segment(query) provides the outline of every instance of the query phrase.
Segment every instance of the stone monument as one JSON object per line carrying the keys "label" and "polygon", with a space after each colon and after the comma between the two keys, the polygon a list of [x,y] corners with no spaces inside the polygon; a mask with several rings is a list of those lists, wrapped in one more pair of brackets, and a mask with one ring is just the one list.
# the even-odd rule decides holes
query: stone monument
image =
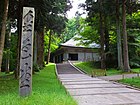
{"label": "stone monument", "polygon": [[33,43],[34,27],[34,21],[35,15],[34,8],[27,7],[23,7],[23,11],[22,24],[22,33],[21,44],[21,48],[20,65],[20,70],[19,87],[19,92],[20,96],[27,96],[31,94],[32,88],[32,75],[33,53]]}

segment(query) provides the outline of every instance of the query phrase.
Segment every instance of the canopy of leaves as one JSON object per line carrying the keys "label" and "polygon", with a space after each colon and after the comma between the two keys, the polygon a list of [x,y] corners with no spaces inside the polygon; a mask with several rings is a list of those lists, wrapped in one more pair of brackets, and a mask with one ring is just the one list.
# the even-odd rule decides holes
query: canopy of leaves
{"label": "canopy of leaves", "polygon": [[131,15],[128,15],[127,18],[128,35],[129,47],[130,58],[130,62],[131,66],[140,67],[140,62],[139,64],[140,58],[140,32],[139,34],[140,30],[140,11],[136,12]]}
{"label": "canopy of leaves", "polygon": [[67,41],[77,34],[78,32],[77,28],[78,30],[77,26],[78,28],[77,23],[77,22],[76,18],[71,18],[73,19],[69,19],[67,23],[66,21],[66,27],[64,31],[61,36],[62,42],[61,40],[62,43]]}
{"label": "canopy of leaves", "polygon": [[[98,1],[96,3],[95,0],[86,0],[86,4],[81,5],[88,13],[88,15],[86,19],[86,24],[79,29],[83,31],[79,32],[82,37],[76,39],[85,39],[89,41],[85,42],[88,44],[93,42],[94,40],[97,44],[99,41],[99,35],[100,29],[99,25],[100,25],[99,17],[100,19],[99,14],[102,13],[103,19],[104,23],[103,21],[104,28],[105,40],[108,41],[109,45],[109,50],[105,53],[108,54],[108,53],[116,57],[113,59],[117,59],[117,45],[116,26],[116,1],[110,0],[102,0],[102,9],[98,8],[100,7],[100,0],[96,0]],[[128,34],[129,48],[130,60],[131,66],[138,66],[139,64],[140,59],[139,58],[139,46],[140,42],[139,37],[140,36],[139,33],[140,29],[139,24],[140,19],[139,18],[139,11],[137,14],[138,9],[140,8],[140,4],[136,4],[136,2],[131,2],[134,0],[127,0],[126,7],[127,5],[127,14],[131,14],[128,16],[127,17],[127,30]],[[120,10],[120,16],[122,15],[121,12],[122,0],[119,0]],[[122,21],[120,17],[120,24],[121,22]],[[84,43],[83,41],[82,43]],[[109,36],[106,36],[107,35]]]}

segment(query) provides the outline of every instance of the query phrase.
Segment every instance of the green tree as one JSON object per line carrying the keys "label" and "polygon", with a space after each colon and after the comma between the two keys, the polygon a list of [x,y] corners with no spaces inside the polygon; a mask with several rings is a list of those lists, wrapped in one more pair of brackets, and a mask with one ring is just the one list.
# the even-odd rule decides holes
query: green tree
{"label": "green tree", "polygon": [[[86,0],[86,5],[82,5],[82,6],[87,8],[85,8],[88,12],[88,18],[85,20],[87,20],[89,25],[93,27],[98,27],[98,29],[97,29],[100,36],[100,45],[102,46],[101,49],[101,62],[103,57],[104,58],[107,60],[108,60],[108,56],[109,52],[111,54],[113,50],[112,49],[114,45],[110,43],[112,43],[112,39],[110,38],[115,38],[116,36],[111,37],[113,35],[115,31],[114,29],[116,28],[117,30],[117,34],[116,34],[118,39],[117,40],[119,41],[114,41],[118,43],[117,44],[118,48],[116,48],[118,51],[118,68],[122,68],[124,69],[128,68],[129,65],[128,54],[126,54],[127,50],[128,52],[127,41],[126,23],[125,25],[126,21],[125,17],[126,13],[131,14],[136,11],[138,10],[138,3],[137,5],[134,1],[133,4],[131,0],[128,0],[124,2],[124,0],[118,0],[114,1],[110,0],[99,0],[95,1],[91,0]],[[123,48],[123,52],[124,59],[125,67],[123,68],[122,58],[121,55],[122,55],[121,46],[121,40],[122,40],[120,36],[120,28],[124,29],[123,30],[122,33],[124,37],[123,38],[124,43]],[[96,24],[94,20],[93,22],[94,17],[98,17],[96,21],[98,21],[99,18],[101,20],[97,23]],[[107,57],[102,56],[105,55],[102,53],[105,52],[106,56]],[[104,51],[103,50],[103,46],[105,46],[105,51]],[[120,16],[124,18],[121,21]],[[120,6],[121,4],[123,9],[120,8]],[[116,16],[116,20],[115,22],[114,19]],[[122,10],[122,13],[120,13],[120,10]],[[116,53],[114,52],[115,55],[113,56],[116,56]],[[123,24],[121,25],[120,23],[122,22]],[[116,26],[115,27],[115,23],[116,21]],[[116,10],[115,8],[116,5]],[[124,70],[127,71],[129,70]],[[123,5],[124,3],[125,5]],[[126,6],[127,4],[127,8]],[[127,68],[126,66],[127,64]],[[103,62],[102,63],[103,65]]]}
{"label": "green tree", "polygon": [[130,71],[129,61],[128,50],[127,36],[126,25],[126,0],[123,0],[122,5],[122,26],[123,40],[123,51],[124,65],[124,71],[128,72],[129,71]]}
{"label": "green tree", "polygon": [[77,29],[77,25],[76,18],[71,18],[73,19],[69,19],[66,23],[66,27],[63,33],[61,34],[62,42],[63,43],[67,41],[77,34],[78,30]]}
{"label": "green tree", "polygon": [[118,69],[123,70],[123,64],[122,51],[122,41],[120,40],[122,40],[121,36],[121,32],[120,27],[121,29],[120,20],[120,4],[119,0],[116,0],[116,23],[117,37],[117,50],[118,54],[117,52],[118,60]]}
{"label": "green tree", "polygon": [[3,52],[5,39],[6,25],[6,21],[8,16],[8,12],[9,0],[5,0],[4,5],[4,9],[2,22],[2,26],[0,38],[0,71],[1,73],[1,68],[2,62]]}
{"label": "green tree", "polygon": [[[44,51],[46,59],[46,61],[48,61],[49,63],[50,59],[50,55],[47,54],[49,54],[57,49],[61,40],[59,36],[55,33],[51,32],[53,33],[50,33],[50,29],[46,34],[45,37],[44,42],[45,40],[44,45],[45,43],[44,47]],[[52,37],[50,37],[50,36],[51,36]],[[51,41],[50,39],[51,38]],[[49,56],[49,57],[48,58],[48,56]]]}
{"label": "green tree", "polygon": [[133,67],[140,67],[140,62],[139,64],[140,60],[140,54],[139,56],[140,47],[140,35],[139,33],[140,29],[139,31],[140,27],[139,21],[140,19],[140,13],[139,11],[132,14],[133,15],[128,15],[127,18],[127,25],[128,39],[129,54],[130,62],[130,66]]}
{"label": "green tree", "polygon": [[[112,4],[112,1],[97,0],[97,2],[90,0],[86,0],[86,10],[90,12],[88,12],[88,16],[87,20],[92,27],[98,27],[98,30],[97,28],[99,35],[99,40],[101,48],[100,47],[101,63],[101,68],[104,68],[102,69],[106,68],[105,61],[106,61],[106,57],[105,52],[108,52],[109,50],[109,25],[108,27],[109,23],[108,18],[111,13],[112,13],[112,9],[108,9],[108,8],[112,8],[112,7],[110,4],[108,7],[108,2]],[[97,17],[97,20],[95,21],[99,21],[98,24],[94,23],[96,22],[92,20],[94,19],[92,18]],[[105,46],[105,50],[104,48]]]}
{"label": "green tree", "polygon": [[52,39],[51,41],[53,32],[51,29],[48,34],[49,34],[49,35],[48,39],[49,37],[48,43],[49,41],[48,46],[48,51],[47,58],[47,62],[46,63],[48,64],[50,60],[50,54],[51,52],[50,47],[51,49],[51,45]]}
{"label": "green tree", "polygon": [[[17,55],[17,60],[14,61],[18,61],[14,64],[17,64],[17,68],[15,73],[17,78],[18,76],[19,70],[19,66],[20,50],[20,46],[21,40],[20,42],[21,37],[21,33],[22,9],[23,6],[30,6],[35,8],[36,15],[35,22],[35,32],[37,37],[36,37],[38,44],[38,64],[40,64],[42,66],[44,58],[44,27],[48,28],[47,29],[47,30],[51,29],[54,31],[61,32],[62,27],[65,27],[65,24],[57,25],[58,24],[55,20],[57,19],[63,21],[63,19],[58,17],[62,17],[65,18],[65,12],[71,8],[71,4],[69,0],[68,1],[64,0],[51,0],[53,1],[47,0],[43,0],[39,1],[33,0],[28,1],[26,0],[18,0],[20,1],[14,0],[10,0],[9,9],[9,15],[8,13],[9,18],[12,23],[12,27],[17,27],[18,39],[18,40],[17,44],[14,45],[15,46],[17,45],[17,51],[13,52],[15,51],[11,50],[13,54],[14,52],[15,54],[13,55]],[[4,0],[0,1],[0,17],[4,14]],[[0,18],[0,23],[1,24],[2,19]],[[1,26],[3,25],[0,25],[0,31],[1,30]],[[16,38],[15,37],[15,41],[16,43]],[[6,48],[5,51],[7,51]],[[13,57],[16,58],[16,56]],[[55,17],[53,16],[56,15]],[[49,27],[52,26],[54,27]],[[37,44],[36,45],[37,47]]]}
{"label": "green tree", "polygon": [[43,67],[44,61],[44,31],[45,33],[44,28],[45,27],[49,28],[47,30],[51,29],[50,28],[50,23],[54,25],[53,26],[57,23],[54,22],[54,16],[53,18],[52,14],[56,14],[59,15],[65,11],[67,11],[67,10],[69,6],[67,6],[67,2],[64,0],[59,1],[53,0],[54,1],[44,0],[38,1],[34,0],[28,1],[21,0],[16,4],[18,4],[17,8],[18,8],[16,12],[17,12],[18,16],[17,20],[18,30],[19,41],[18,44],[18,51],[16,52],[19,52],[18,54],[19,54],[17,58],[17,73],[14,73],[18,75],[19,67],[20,50],[20,46],[21,32],[21,23],[22,11],[22,7],[25,6],[30,6],[35,8],[36,15],[35,22],[35,32],[36,36],[35,34],[36,39],[37,39],[35,43],[36,46],[35,46],[37,51],[35,51],[37,56],[36,56],[37,58],[34,57],[34,59],[38,59],[33,63],[37,63],[40,67]]}
{"label": "green tree", "polygon": [[65,17],[59,16],[56,14],[54,14],[50,15],[54,18],[51,18],[54,24],[53,24],[50,22],[49,22],[47,27],[45,28],[50,29],[49,32],[50,30],[49,34],[49,38],[48,49],[47,64],[48,64],[50,60],[50,56],[51,50],[50,51],[51,46],[51,42],[52,36],[57,34],[57,35],[61,36],[60,35],[63,31],[66,25],[65,26],[65,21],[66,21]]}

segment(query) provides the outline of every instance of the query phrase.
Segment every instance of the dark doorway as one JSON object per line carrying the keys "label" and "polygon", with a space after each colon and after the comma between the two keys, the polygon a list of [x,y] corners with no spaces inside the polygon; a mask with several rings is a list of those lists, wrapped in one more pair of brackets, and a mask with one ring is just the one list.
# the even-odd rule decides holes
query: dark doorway
{"label": "dark doorway", "polygon": [[61,54],[61,64],[63,61],[63,54]]}
{"label": "dark doorway", "polygon": [[78,54],[69,54],[69,60],[78,60]]}

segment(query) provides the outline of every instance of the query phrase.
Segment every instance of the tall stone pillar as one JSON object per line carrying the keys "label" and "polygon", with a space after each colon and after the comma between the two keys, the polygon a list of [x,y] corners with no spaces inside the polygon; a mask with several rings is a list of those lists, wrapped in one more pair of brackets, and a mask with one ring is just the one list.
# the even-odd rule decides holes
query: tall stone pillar
{"label": "tall stone pillar", "polygon": [[21,45],[21,49],[20,66],[20,73],[19,88],[19,92],[20,96],[27,96],[31,94],[32,88],[32,75],[33,53],[33,43],[34,27],[34,21],[35,15],[34,8],[26,7],[23,8],[22,26],[22,32]]}

